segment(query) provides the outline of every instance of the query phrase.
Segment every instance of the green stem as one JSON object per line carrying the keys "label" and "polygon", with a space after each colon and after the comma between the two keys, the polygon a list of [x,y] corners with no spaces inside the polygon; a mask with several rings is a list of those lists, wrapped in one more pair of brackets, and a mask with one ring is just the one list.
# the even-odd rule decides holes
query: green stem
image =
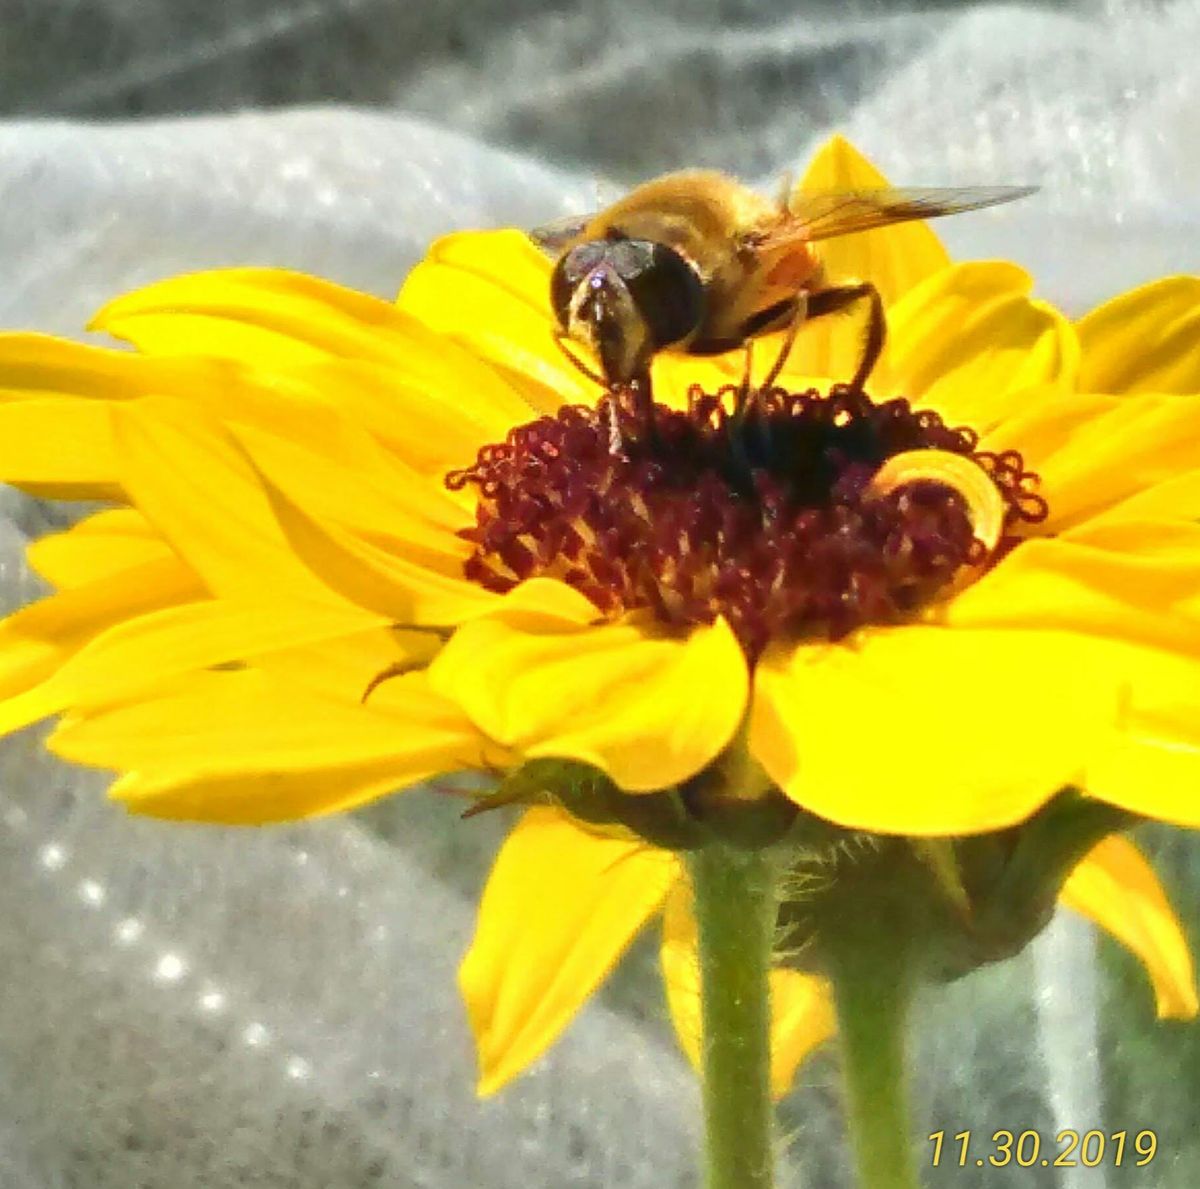
{"label": "green stem", "polygon": [[777,908],[775,859],[769,850],[739,850],[713,843],[692,853],[691,862],[701,966],[703,1095],[706,1130],[707,1189],[771,1189],[774,1183],[773,1120],[770,1090],[770,1026],[769,975]]}
{"label": "green stem", "polygon": [[906,1013],[910,997],[910,978],[903,944],[879,920],[852,922],[825,940],[828,968],[834,987],[843,1074],[846,1089],[848,1129],[858,1172],[858,1189],[919,1189],[912,1162],[904,1055]]}

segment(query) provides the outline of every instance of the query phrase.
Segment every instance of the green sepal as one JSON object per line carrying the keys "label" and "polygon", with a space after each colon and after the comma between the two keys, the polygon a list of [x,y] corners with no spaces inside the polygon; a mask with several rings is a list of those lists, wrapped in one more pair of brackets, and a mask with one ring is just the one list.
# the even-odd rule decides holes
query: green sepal
{"label": "green sepal", "polygon": [[935,981],[950,981],[1019,953],[1049,922],[1064,882],[1081,859],[1103,838],[1135,823],[1134,815],[1066,788],[1023,823],[1005,830],[955,838],[904,838],[844,830],[802,813],[785,840],[790,854],[779,921],[792,951],[788,962],[804,969],[821,970],[822,936],[842,929],[857,904],[869,904],[873,913],[888,917],[895,937],[905,936],[914,970]]}
{"label": "green sepal", "polygon": [[691,816],[679,792],[674,789],[648,793],[625,793],[599,768],[579,761],[550,758],[539,758],[528,761],[502,778],[496,790],[481,799],[466,812],[468,816],[506,805],[556,804],[581,821],[589,824],[622,826],[662,849],[688,850],[703,844],[708,836],[700,823]]}
{"label": "green sepal", "polygon": [[1060,792],[1025,822],[1012,829],[958,840],[956,847],[972,909],[972,939],[975,952],[964,973],[982,963],[1004,959],[1017,953],[1050,922],[1061,888],[1073,869],[1102,838],[1131,827],[1138,819],[1133,814],[1069,788]]}

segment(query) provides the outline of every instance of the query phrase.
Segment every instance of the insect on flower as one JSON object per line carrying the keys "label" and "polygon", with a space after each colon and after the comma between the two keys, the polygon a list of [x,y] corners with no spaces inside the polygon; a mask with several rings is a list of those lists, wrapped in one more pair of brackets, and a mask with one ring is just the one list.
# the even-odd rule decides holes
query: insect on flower
{"label": "insect on flower", "polygon": [[604,386],[645,385],[652,356],[663,347],[676,346],[696,355],[729,351],[763,332],[788,328],[788,336],[762,387],[769,387],[782,369],[797,331],[805,320],[837,313],[864,299],[870,310],[861,356],[850,387],[861,389],[884,347],[885,325],[882,296],[871,282],[828,284],[814,245],[818,241],[908,221],[958,213],[1003,203],[1031,194],[1036,187],[874,189],[821,193],[794,193],[773,201],[721,172],[687,170],[648,181],[602,212],[551,224],[531,232],[534,242],[558,258],[551,277],[551,303],[560,328],[560,347],[568,337],[584,344],[599,358],[602,375],[595,375],[571,355],[572,361]]}

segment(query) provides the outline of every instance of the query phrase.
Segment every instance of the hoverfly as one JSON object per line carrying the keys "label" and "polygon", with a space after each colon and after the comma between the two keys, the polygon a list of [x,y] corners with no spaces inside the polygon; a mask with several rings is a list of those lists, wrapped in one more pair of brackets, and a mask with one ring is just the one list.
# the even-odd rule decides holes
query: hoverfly
{"label": "hoverfly", "polygon": [[881,353],[886,333],[882,297],[870,282],[829,285],[813,245],[822,240],[902,222],[968,211],[1007,202],[1032,193],[1035,187],[881,189],[794,195],[773,201],[718,171],[690,171],[670,174],[643,184],[600,213],[545,226],[531,233],[534,242],[557,257],[549,292],[563,350],[566,337],[582,343],[596,355],[602,374],[593,377],[608,387],[648,384],[648,368],[655,353],[669,345],[698,355],[727,351],[766,331],[789,329],[783,348],[762,387],[768,387],[780,371],[803,321],[838,312],[859,301],[868,302],[869,314],[861,361],[850,384],[861,389]]}

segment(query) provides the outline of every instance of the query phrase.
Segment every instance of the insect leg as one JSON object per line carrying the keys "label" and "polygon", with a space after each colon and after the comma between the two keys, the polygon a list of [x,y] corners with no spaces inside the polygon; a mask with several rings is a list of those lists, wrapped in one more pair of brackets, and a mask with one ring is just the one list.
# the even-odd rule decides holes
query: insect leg
{"label": "insect leg", "polygon": [[870,302],[867,328],[863,343],[863,353],[861,361],[849,385],[853,390],[862,391],[866,381],[882,353],[886,335],[886,323],[882,298],[874,284],[864,282],[852,285],[840,286],[820,290],[808,296],[808,317],[813,318],[826,314],[840,312],[858,300],[866,299]]}
{"label": "insect leg", "polygon": [[764,390],[770,389],[781,372],[793,348],[799,331],[804,322],[810,317],[811,297],[807,292],[801,292],[797,298],[783,343],[774,363],[762,381],[759,389]]}
{"label": "insect leg", "polygon": [[739,385],[735,405],[735,412],[742,412],[749,398],[752,388],[753,350],[753,342],[752,338],[747,338],[742,345],[744,358],[742,379]]}

